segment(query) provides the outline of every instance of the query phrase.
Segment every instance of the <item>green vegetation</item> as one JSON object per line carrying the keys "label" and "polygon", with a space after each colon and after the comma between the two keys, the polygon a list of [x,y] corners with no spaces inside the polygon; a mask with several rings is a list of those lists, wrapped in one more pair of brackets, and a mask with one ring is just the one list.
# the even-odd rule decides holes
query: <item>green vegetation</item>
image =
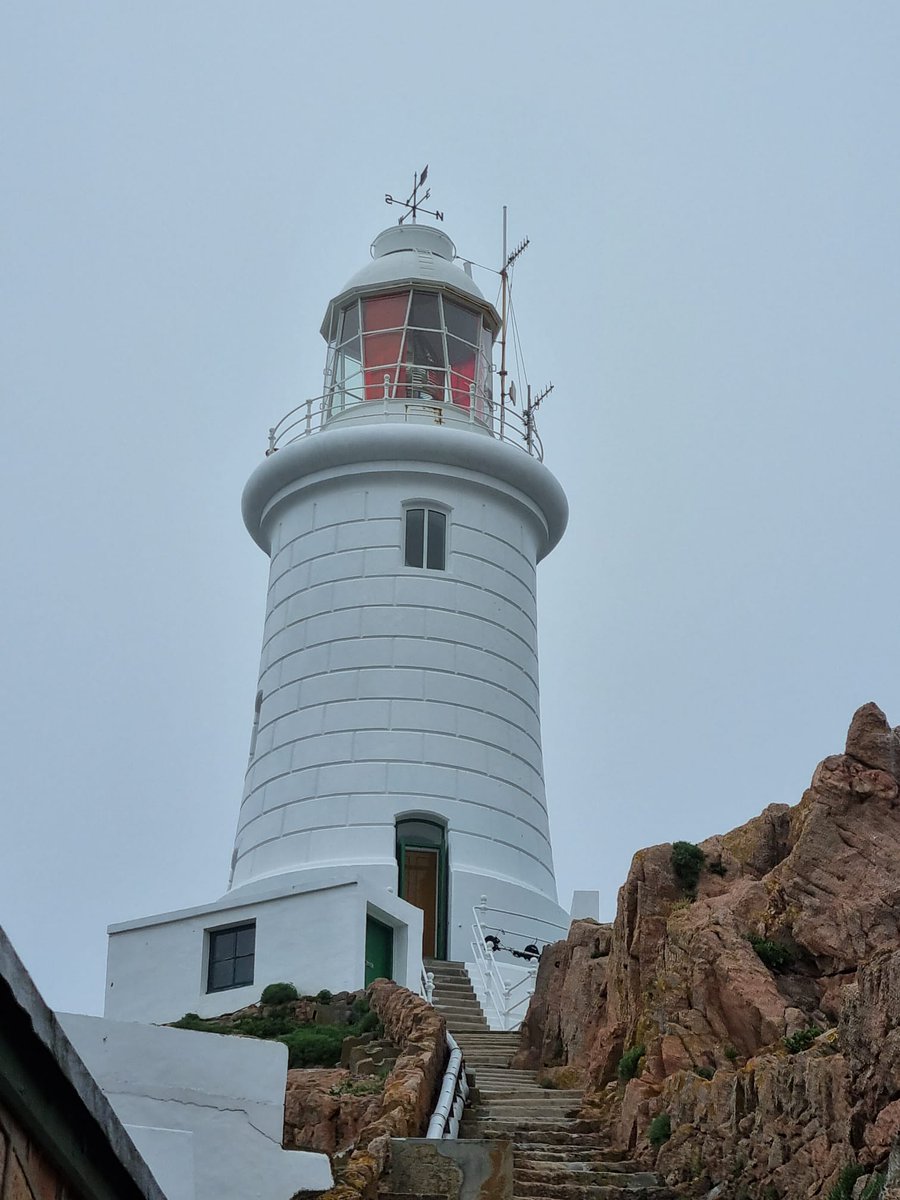
{"label": "green vegetation", "polygon": [[304,1025],[277,1039],[288,1047],[290,1068],[320,1066],[329,1067],[336,1066],[340,1061],[342,1045],[345,1037],[353,1034],[355,1030],[332,1025]]}
{"label": "green vegetation", "polygon": [[715,1074],[714,1068],[709,1066],[702,1066],[695,1069],[694,1073],[698,1076],[706,1080],[712,1080]]}
{"label": "green vegetation", "polygon": [[882,1193],[886,1179],[886,1173],[875,1173],[865,1186],[860,1196],[860,1200],[878,1200]]}
{"label": "green vegetation", "polygon": [[762,962],[772,971],[779,971],[792,964],[794,960],[794,956],[788,948],[778,942],[753,935],[749,935],[748,940]]}
{"label": "green vegetation", "polygon": [[559,1087],[559,1083],[551,1077],[545,1076],[539,1078],[537,1082],[540,1087],[546,1090],[557,1090]]}
{"label": "green vegetation", "polygon": [[727,873],[727,869],[720,858],[707,864],[707,869],[712,873],[720,877],[724,877]]}
{"label": "green vegetation", "polygon": [[259,1002],[265,1005],[278,1005],[296,1001],[298,997],[297,989],[292,983],[284,982],[270,983],[263,991]]}
{"label": "green vegetation", "polygon": [[731,1063],[737,1060],[739,1056],[738,1050],[732,1045],[729,1045],[724,1048],[724,1055]]}
{"label": "green vegetation", "polygon": [[623,1054],[619,1061],[617,1068],[618,1078],[622,1081],[628,1081],[636,1076],[640,1062],[645,1053],[645,1047],[642,1043],[634,1046]]}
{"label": "green vegetation", "polygon": [[324,1006],[330,1005],[333,1000],[333,994],[327,989],[322,989],[315,995],[315,1001]]}
{"label": "green vegetation", "polygon": [[677,841],[673,844],[671,858],[672,866],[676,877],[686,893],[691,896],[695,894],[699,880],[701,871],[705,862],[705,855],[698,845],[684,841]]}
{"label": "green vegetation", "polygon": [[[351,1021],[348,1025],[300,1023],[287,1000],[281,1001],[266,1000],[272,989],[290,989],[296,998],[296,991],[291,984],[275,984],[265,988],[263,1002],[274,1005],[276,1011],[267,1015],[246,1015],[233,1020],[220,1018],[204,1019],[195,1013],[186,1013],[173,1027],[202,1032],[253,1037],[265,1040],[279,1040],[289,1048],[289,1067],[335,1066],[339,1063],[344,1038],[365,1034],[384,1035],[377,1013],[371,1011],[365,996],[357,997],[350,1008]],[[322,1005],[330,1004],[333,998],[330,992],[324,990],[314,999]],[[286,995],[284,991],[276,991],[275,995]]]}
{"label": "green vegetation", "polygon": [[671,1136],[671,1120],[668,1113],[661,1113],[652,1119],[648,1127],[648,1139],[652,1147],[658,1147],[665,1143]]}
{"label": "green vegetation", "polygon": [[347,1079],[331,1088],[329,1093],[336,1096],[343,1095],[363,1096],[375,1094],[383,1089],[387,1071],[382,1071],[375,1075],[354,1079]]}
{"label": "green vegetation", "polygon": [[839,1173],[837,1181],[828,1194],[828,1200],[852,1200],[854,1186],[858,1178],[865,1173],[865,1168],[852,1164],[847,1164]]}
{"label": "green vegetation", "polygon": [[785,1046],[789,1053],[793,1054],[804,1051],[809,1049],[813,1043],[824,1031],[817,1026],[811,1025],[790,1036],[783,1039]]}

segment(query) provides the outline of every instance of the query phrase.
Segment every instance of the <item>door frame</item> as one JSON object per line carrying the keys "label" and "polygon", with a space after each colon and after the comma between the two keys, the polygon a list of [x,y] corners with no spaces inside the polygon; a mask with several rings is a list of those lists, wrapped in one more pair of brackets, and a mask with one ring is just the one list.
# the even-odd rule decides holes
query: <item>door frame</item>
{"label": "door frame", "polygon": [[403,900],[405,887],[405,854],[408,849],[435,853],[437,858],[437,902],[435,940],[435,958],[442,961],[447,959],[447,893],[448,889],[447,848],[446,830],[444,826],[427,817],[415,815],[398,818],[398,822],[405,820],[418,820],[428,823],[440,832],[440,845],[427,844],[420,837],[405,838],[398,836],[396,842],[396,853],[398,868],[398,894]]}
{"label": "door frame", "polygon": [[[393,979],[395,974],[396,932],[394,927],[367,911],[366,916],[364,943],[364,987],[368,987],[370,981],[365,980],[368,973],[368,961],[366,953],[368,946],[368,938],[370,923],[384,931],[389,937],[389,946],[390,964],[386,978]],[[372,978],[382,978],[383,976],[377,975]]]}

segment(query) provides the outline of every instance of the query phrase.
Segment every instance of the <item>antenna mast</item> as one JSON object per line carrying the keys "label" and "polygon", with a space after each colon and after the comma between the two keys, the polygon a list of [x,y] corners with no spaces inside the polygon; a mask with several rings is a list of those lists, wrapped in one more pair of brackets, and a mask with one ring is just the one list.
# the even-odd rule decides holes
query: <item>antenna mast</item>
{"label": "antenna mast", "polygon": [[502,239],[503,266],[500,272],[502,289],[501,320],[501,360],[500,373],[501,387],[500,410],[500,436],[502,440],[505,426],[506,401],[510,394],[507,384],[506,354],[509,301],[509,269],[530,243],[528,238],[523,239],[511,253],[507,254],[507,206],[503,205]]}

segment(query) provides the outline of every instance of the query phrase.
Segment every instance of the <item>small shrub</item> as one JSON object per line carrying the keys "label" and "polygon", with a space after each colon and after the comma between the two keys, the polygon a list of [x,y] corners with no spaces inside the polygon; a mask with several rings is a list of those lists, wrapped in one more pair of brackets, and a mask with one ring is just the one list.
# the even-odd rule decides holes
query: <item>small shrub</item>
{"label": "small shrub", "polygon": [[648,1139],[652,1147],[658,1147],[665,1143],[671,1136],[671,1120],[668,1113],[661,1113],[652,1119],[648,1127]]}
{"label": "small shrub", "polygon": [[824,1031],[817,1026],[811,1025],[790,1036],[783,1039],[786,1048],[791,1055],[809,1049],[813,1043]]}
{"label": "small shrub", "polygon": [[707,864],[707,869],[712,873],[720,877],[723,877],[727,875],[727,869],[720,857],[719,859],[711,862]]}
{"label": "small shrub", "polygon": [[543,1077],[538,1080],[538,1085],[545,1090],[557,1090],[559,1087],[559,1083],[554,1079],[550,1077]]}
{"label": "small shrub", "polygon": [[326,1006],[331,1004],[333,1000],[333,996],[330,990],[323,988],[318,992],[314,998],[317,1003]]}
{"label": "small shrub", "polygon": [[761,1200],[780,1200],[780,1195],[776,1186],[772,1184],[768,1184],[763,1189],[761,1195]]}
{"label": "small shrub", "polygon": [[739,1056],[738,1050],[732,1045],[729,1045],[724,1048],[724,1055],[731,1063],[737,1060]]}
{"label": "small shrub", "polygon": [[383,1031],[380,1019],[375,1012],[369,1010],[355,1025],[355,1030],[356,1034],[371,1033],[379,1034]]}
{"label": "small shrub", "polygon": [[184,1017],[172,1024],[172,1027],[177,1028],[203,1032],[220,1033],[232,1032],[231,1030],[223,1028],[219,1023],[213,1020],[207,1020],[200,1018],[198,1014],[194,1013],[187,1013]]}
{"label": "small shrub", "polygon": [[875,1173],[865,1186],[860,1196],[860,1200],[879,1200],[883,1190],[886,1178],[886,1173]]}
{"label": "small shrub", "polygon": [[778,942],[753,935],[749,935],[748,939],[752,947],[762,962],[772,971],[778,971],[793,963],[794,957],[790,950]]}
{"label": "small shrub", "polygon": [[617,1068],[618,1078],[623,1081],[628,1081],[636,1076],[640,1062],[646,1052],[643,1043],[634,1046],[623,1054],[619,1061]]}
{"label": "small shrub", "polygon": [[230,1031],[236,1033],[263,1039],[273,1039],[290,1032],[298,1026],[292,1011],[283,1009],[276,1015],[264,1016],[247,1016],[240,1018],[233,1023]]}
{"label": "small shrub", "polygon": [[839,1173],[837,1181],[828,1194],[828,1200],[851,1200],[854,1186],[858,1178],[865,1173],[865,1168],[854,1164],[847,1164]]}
{"label": "small shrub", "polygon": [[328,1067],[336,1066],[340,1060],[342,1044],[348,1030],[334,1026],[318,1026],[309,1025],[300,1027],[277,1039],[288,1047],[290,1068],[319,1066]]}
{"label": "small shrub", "polygon": [[688,895],[695,894],[699,879],[705,860],[705,855],[698,845],[683,841],[677,841],[673,844],[671,858],[672,866],[676,877]]}
{"label": "small shrub", "polygon": [[695,1069],[694,1073],[701,1078],[708,1080],[712,1080],[714,1076],[715,1072],[714,1068],[709,1066],[702,1066]]}
{"label": "small shrub", "polygon": [[367,997],[363,994],[356,997],[353,1001],[350,1009],[351,1021],[355,1024],[360,1022],[370,1011],[370,1005]]}
{"label": "small shrub", "polygon": [[357,1079],[348,1079],[330,1089],[330,1094],[335,1096],[344,1095],[362,1096],[375,1094],[383,1090],[387,1072],[382,1071],[375,1075]]}
{"label": "small shrub", "polygon": [[266,986],[261,995],[260,1002],[265,1005],[278,1005],[296,1001],[298,997],[297,989],[292,983],[284,982],[277,982]]}

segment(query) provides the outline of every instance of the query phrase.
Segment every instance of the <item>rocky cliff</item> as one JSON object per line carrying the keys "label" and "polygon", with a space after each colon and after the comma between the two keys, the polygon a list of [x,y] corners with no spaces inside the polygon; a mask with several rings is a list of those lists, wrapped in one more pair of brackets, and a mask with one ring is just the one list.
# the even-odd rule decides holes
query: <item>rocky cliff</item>
{"label": "rocky cliff", "polygon": [[900,730],[891,729],[881,710],[869,703],[854,715],[844,753],[824,759],[797,806],[773,805],[746,825],[694,847],[661,845],[636,853],[611,926],[576,921],[567,940],[547,948],[541,959],[536,992],[526,1019],[518,1065],[541,1068],[561,1081],[585,1084],[587,1106],[606,1120],[617,1137],[657,1166],[673,1183],[721,1184],[721,1195],[784,1197],[827,1195],[845,1166],[871,1172],[885,1161],[900,1121]]}

